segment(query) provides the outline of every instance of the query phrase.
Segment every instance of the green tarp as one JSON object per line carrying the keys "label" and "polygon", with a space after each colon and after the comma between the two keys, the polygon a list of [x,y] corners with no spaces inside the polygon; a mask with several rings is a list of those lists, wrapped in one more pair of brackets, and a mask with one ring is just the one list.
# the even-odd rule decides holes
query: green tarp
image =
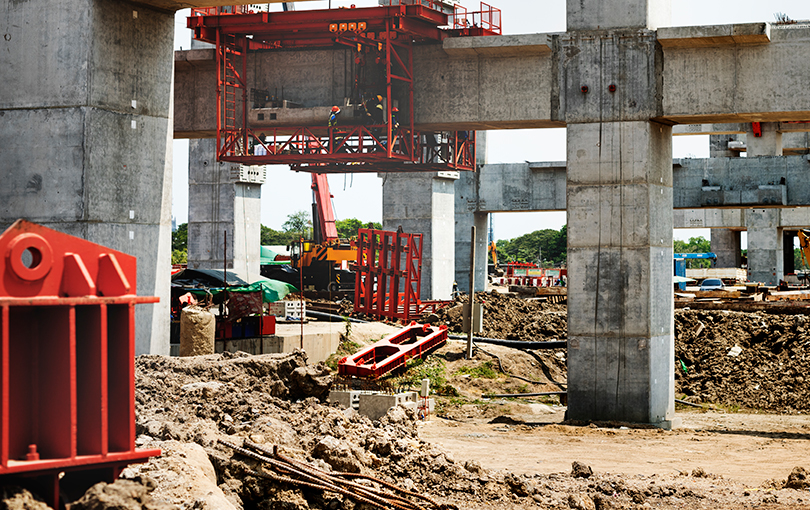
{"label": "green tarp", "polygon": [[278,265],[289,264],[289,261],[276,261],[275,259],[278,254],[267,246],[261,246],[260,265]]}

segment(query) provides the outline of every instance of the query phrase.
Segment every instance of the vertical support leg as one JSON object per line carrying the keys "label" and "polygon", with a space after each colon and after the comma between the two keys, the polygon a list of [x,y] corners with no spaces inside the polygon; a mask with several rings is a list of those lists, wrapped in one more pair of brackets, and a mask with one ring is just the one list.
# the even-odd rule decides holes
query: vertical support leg
{"label": "vertical support leg", "polygon": [[657,123],[639,122],[568,124],[568,171],[567,176],[569,289],[568,336],[569,418],[577,420],[610,420],[649,423],[671,428],[674,417],[674,360],[672,272],[672,199],[671,128]]}

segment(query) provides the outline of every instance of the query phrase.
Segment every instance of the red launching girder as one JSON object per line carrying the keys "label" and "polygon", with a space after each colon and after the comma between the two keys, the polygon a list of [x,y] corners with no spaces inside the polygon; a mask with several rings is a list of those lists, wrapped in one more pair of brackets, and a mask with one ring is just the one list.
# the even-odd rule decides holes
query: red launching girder
{"label": "red launching girder", "polygon": [[316,220],[315,231],[315,240],[316,244],[329,243],[338,241],[338,233],[336,228],[334,212],[331,200],[332,196],[329,189],[327,176],[323,174],[312,173],[312,191],[313,189],[315,211],[313,211],[313,216]]}
{"label": "red launching girder", "polygon": [[376,316],[407,321],[427,311],[434,311],[450,302],[436,301],[423,302],[419,301],[420,291],[422,248],[422,234],[411,234],[399,232],[368,229],[360,229],[358,233],[354,311]]}
{"label": "red launching girder", "polygon": [[35,485],[53,508],[59,508],[59,490],[85,488],[101,480],[112,482],[126,465],[160,455],[160,450],[135,450],[134,359],[134,309],[136,304],[157,302],[158,298],[136,296],[136,261],[134,257],[19,219],[0,236],[0,387],[0,478]]}
{"label": "red launching girder", "polygon": [[339,375],[373,378],[377,378],[398,368],[405,365],[409,359],[420,358],[447,342],[447,326],[435,327],[412,323],[405,328],[350,356],[342,358],[337,366]]}
{"label": "red launching girder", "polygon": [[[194,10],[187,23],[198,39],[217,44],[217,159],[250,165],[287,164],[294,170],[318,172],[359,172],[475,170],[475,132],[418,133],[413,129],[413,43],[439,42],[449,35],[491,35],[500,30],[500,11],[482,3],[481,13],[456,12],[453,16],[454,29],[439,29],[449,22],[440,4],[425,0],[392,0],[394,5],[364,8],[278,12],[244,12],[212,14],[211,10]],[[346,45],[354,50],[355,81],[352,95],[356,101],[381,95],[385,109],[372,125],[352,126],[327,127],[328,114],[315,127],[265,121],[260,117],[251,125],[248,114],[247,56],[250,51]],[[384,67],[384,83],[363,85],[359,75],[367,59]],[[403,106],[403,112],[393,112],[396,102]],[[269,119],[276,122],[276,113],[268,112]],[[393,84],[401,84],[394,98]],[[376,102],[369,109],[376,112]]]}

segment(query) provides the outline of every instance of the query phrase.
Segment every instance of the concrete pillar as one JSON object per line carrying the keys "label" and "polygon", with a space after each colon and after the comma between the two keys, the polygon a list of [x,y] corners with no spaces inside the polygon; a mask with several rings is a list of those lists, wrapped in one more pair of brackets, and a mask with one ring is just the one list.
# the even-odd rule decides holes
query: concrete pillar
{"label": "concrete pillar", "polygon": [[160,297],[160,303],[136,306],[136,353],[169,354],[169,301],[171,242],[171,165],[174,14],[133,3],[98,0],[74,0],[67,2],[27,2],[0,0],[5,23],[0,56],[4,84],[0,88],[0,176],[0,225],[2,229],[20,217],[137,256],[137,294]]}
{"label": "concrete pillar", "polygon": [[391,173],[381,174],[383,181],[383,229],[388,230],[395,230],[401,225],[405,233],[423,233],[422,277],[421,282],[421,299],[450,299],[455,273],[454,249],[455,233],[454,208],[454,184],[457,177],[453,177],[454,173],[416,172],[412,173]]}
{"label": "concrete pillar", "polygon": [[188,266],[195,269],[222,269],[225,252],[224,238],[227,231],[227,267],[243,274],[254,276],[260,273],[260,243],[261,187],[259,183],[239,182],[239,164],[217,162],[215,155],[215,139],[196,139],[189,142],[189,213],[188,236]]}
{"label": "concrete pillar", "polygon": [[732,150],[729,149],[729,142],[735,142],[746,139],[743,135],[735,134],[723,134],[719,135],[710,135],[710,158],[740,157],[742,151]]}
{"label": "concrete pillar", "polygon": [[772,285],[776,285],[780,279],[784,278],[782,245],[783,241],[780,225],[780,210],[775,208],[751,209],[746,212],[746,224],[748,235],[748,280]]}
{"label": "concrete pillar", "polygon": [[[460,177],[455,184],[455,279],[461,291],[467,292],[469,288],[471,226],[476,226],[476,274],[475,279],[477,292],[486,290],[487,264],[487,252],[489,213],[476,212],[479,207],[478,198],[479,172],[460,172]],[[486,131],[478,131],[476,135],[476,156],[478,168],[486,163]]]}
{"label": "concrete pillar", "polygon": [[727,229],[712,229],[710,236],[710,245],[711,251],[717,255],[716,267],[730,268],[733,267],[738,268],[742,265],[741,242],[741,232],[737,230]]}
{"label": "concrete pillar", "polygon": [[[673,196],[672,192],[671,127],[648,121],[662,111],[660,73],[663,55],[653,33],[646,30],[665,22],[670,2],[651,0],[568,0],[568,28],[578,29],[561,37],[562,53],[568,57],[560,65],[563,76],[567,133],[567,208],[569,281],[568,330],[568,419],[578,420],[608,420],[650,423],[671,428],[674,418],[674,361],[672,267]],[[630,28],[626,30],[602,30],[607,27]]]}
{"label": "concrete pillar", "polygon": [[768,123],[764,122],[760,123],[761,131],[761,137],[756,137],[753,132],[753,128],[752,124],[746,124],[746,149],[747,157],[766,156],[783,156],[782,137],[782,133],[778,131],[779,123]]}

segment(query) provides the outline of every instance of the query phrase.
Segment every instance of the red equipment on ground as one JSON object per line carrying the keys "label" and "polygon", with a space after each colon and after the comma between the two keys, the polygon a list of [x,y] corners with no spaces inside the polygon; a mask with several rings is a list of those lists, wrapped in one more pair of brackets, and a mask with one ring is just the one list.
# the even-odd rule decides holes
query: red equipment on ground
{"label": "red equipment on ground", "polygon": [[134,358],[135,354],[135,304],[159,302],[157,297],[136,297],[136,258],[20,219],[0,236],[0,422],[0,479],[33,487],[55,509],[59,508],[60,492],[78,491],[77,497],[97,481],[113,481],[125,466],[161,454],[160,450],[135,450]]}
{"label": "red equipment on ground", "polygon": [[[501,34],[500,10],[481,2],[481,11],[469,12],[459,6],[448,12],[446,4],[425,0],[400,0],[392,5],[364,8],[269,12],[246,11],[244,7],[193,9],[187,24],[196,38],[216,45],[217,83],[217,159],[251,165],[288,164],[294,169],[323,173],[346,172],[475,170],[475,131],[416,133],[413,121],[413,44],[438,43],[448,36],[476,36]],[[248,55],[260,51],[342,46],[352,48],[352,89],[336,127],[326,124],[334,105],[310,106],[310,123],[300,123],[301,104],[293,104],[295,114],[284,120],[290,102],[273,97],[267,92],[271,87],[254,76],[248,81]]]}
{"label": "red equipment on ground", "polygon": [[425,312],[432,312],[452,302],[450,301],[420,301],[422,246],[422,234],[412,234],[395,231],[388,231],[369,229],[358,229],[354,311],[391,319],[399,319],[407,322],[413,317],[418,317]]}
{"label": "red equipment on ground", "polygon": [[338,374],[346,376],[352,376],[368,378],[377,378],[399,367],[404,366],[409,359],[422,357],[428,353],[444,344],[447,340],[447,326],[436,327],[412,323],[405,328],[350,356],[342,358],[338,365]]}

